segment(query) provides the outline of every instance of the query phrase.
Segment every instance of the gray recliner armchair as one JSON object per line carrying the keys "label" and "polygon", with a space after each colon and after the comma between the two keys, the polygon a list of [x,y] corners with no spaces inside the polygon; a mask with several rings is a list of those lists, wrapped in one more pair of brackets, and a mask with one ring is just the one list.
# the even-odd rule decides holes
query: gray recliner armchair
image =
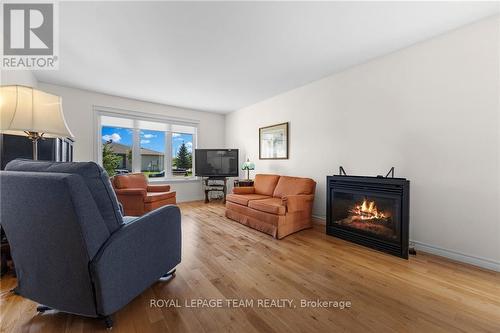
{"label": "gray recliner armchair", "polygon": [[179,208],[175,206],[165,206],[138,218],[122,217],[118,201],[105,171],[94,162],[70,163],[46,162],[26,160],[15,160],[10,162],[0,174],[0,201],[1,209],[0,220],[10,244],[18,282],[15,292],[45,306],[39,306],[39,311],[50,309],[86,316],[103,318],[109,329],[112,325],[111,315],[120,309],[162,277],[168,276],[181,261],[181,218]]}

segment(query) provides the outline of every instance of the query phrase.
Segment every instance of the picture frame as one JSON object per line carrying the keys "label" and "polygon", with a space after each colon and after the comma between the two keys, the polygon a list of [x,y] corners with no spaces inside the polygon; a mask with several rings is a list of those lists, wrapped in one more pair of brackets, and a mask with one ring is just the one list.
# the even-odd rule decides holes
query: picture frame
{"label": "picture frame", "polygon": [[282,123],[259,128],[259,159],[264,160],[272,160],[289,159],[289,122]]}

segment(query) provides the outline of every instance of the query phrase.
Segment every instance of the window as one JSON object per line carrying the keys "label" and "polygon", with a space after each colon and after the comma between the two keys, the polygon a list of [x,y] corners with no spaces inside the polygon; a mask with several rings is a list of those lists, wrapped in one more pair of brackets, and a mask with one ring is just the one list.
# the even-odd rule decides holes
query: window
{"label": "window", "polygon": [[113,166],[115,173],[124,173],[132,171],[132,150],[133,130],[129,128],[103,126],[101,131],[103,148],[103,164]]}
{"label": "window", "polygon": [[196,146],[196,125],[188,126],[161,120],[153,121],[123,116],[110,116],[101,113],[98,118],[98,133],[100,134],[98,150],[98,160],[110,175],[134,172],[142,172],[150,178],[165,179],[188,179],[193,177],[193,150]]}
{"label": "window", "polygon": [[148,130],[140,130],[140,143],[141,165],[141,172],[145,173],[149,177],[165,177],[165,169],[164,164],[166,147],[165,136],[165,132]]}
{"label": "window", "polygon": [[172,172],[174,177],[185,177],[192,176],[192,172],[193,136],[192,134],[185,133],[181,133],[174,132],[172,135]]}

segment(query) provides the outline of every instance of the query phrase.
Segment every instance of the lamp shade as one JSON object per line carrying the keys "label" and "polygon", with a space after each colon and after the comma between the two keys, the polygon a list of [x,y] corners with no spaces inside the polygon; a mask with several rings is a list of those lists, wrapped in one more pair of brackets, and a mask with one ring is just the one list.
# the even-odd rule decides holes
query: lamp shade
{"label": "lamp shade", "polygon": [[43,133],[43,137],[74,137],[67,125],[63,114],[61,98],[57,96],[29,87],[16,85],[0,87],[0,130],[2,133],[18,135],[26,135],[26,132],[32,132]]}
{"label": "lamp shade", "polygon": [[255,165],[252,161],[251,163],[247,158],[247,161],[242,164],[242,170],[253,170],[255,169]]}

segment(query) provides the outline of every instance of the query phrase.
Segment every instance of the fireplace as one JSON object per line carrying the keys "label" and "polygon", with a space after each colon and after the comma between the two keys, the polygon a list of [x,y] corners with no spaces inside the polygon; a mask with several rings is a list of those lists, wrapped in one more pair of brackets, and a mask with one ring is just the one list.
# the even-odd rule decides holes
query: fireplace
{"label": "fireplace", "polygon": [[327,176],[327,224],[326,228],[327,234],[360,244],[407,259],[408,255],[409,209],[409,181],[402,178],[347,176]]}

